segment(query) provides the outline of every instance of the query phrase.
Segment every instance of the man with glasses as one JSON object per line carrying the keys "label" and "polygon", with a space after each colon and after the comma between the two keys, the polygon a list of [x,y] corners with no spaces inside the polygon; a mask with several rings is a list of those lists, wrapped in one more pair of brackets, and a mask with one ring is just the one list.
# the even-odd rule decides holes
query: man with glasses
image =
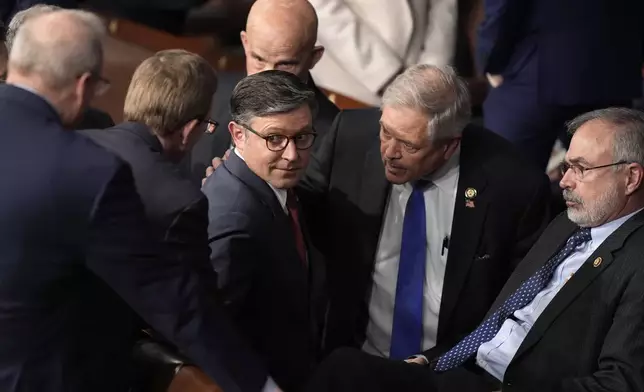
{"label": "man with glasses", "polygon": [[236,148],[227,160],[206,180],[202,189],[209,201],[211,262],[219,276],[219,285],[225,298],[226,307],[261,356],[278,385],[289,392],[299,390],[315,363],[321,332],[319,326],[324,310],[321,263],[309,244],[307,230],[294,189],[307,166],[311,149],[317,135],[313,126],[313,118],[317,109],[315,94],[301,79],[289,72],[273,70],[246,76],[234,89],[230,103],[232,119],[228,127]]}
{"label": "man with glasses", "polygon": [[423,391],[456,391],[452,380],[476,373],[482,374],[497,385],[495,390],[528,392],[547,391],[572,392],[638,392],[644,390],[644,255],[644,113],[627,108],[609,108],[582,114],[567,126],[573,135],[560,183],[567,206],[567,213],[556,218],[519,265],[480,324],[455,346],[429,360],[429,367],[392,362],[351,350],[343,350],[332,356],[312,381],[310,391]]}
{"label": "man with glasses", "polygon": [[[159,238],[167,247],[168,256],[198,270],[204,286],[216,293],[215,277],[208,259],[209,252],[207,232],[208,224],[208,202],[197,186],[181,174],[177,164],[201,134],[213,131],[217,124],[206,117],[217,85],[214,69],[201,56],[182,50],[167,50],[159,52],[142,62],[134,72],[125,100],[124,109],[125,122],[108,129],[85,130],[80,132],[128,163],[132,169],[137,190],[143,202],[148,217],[158,230]],[[172,380],[175,373],[180,374],[176,382],[184,376],[180,372],[190,372],[193,377],[205,378],[196,367],[188,367],[189,361],[170,346],[162,345],[154,331],[147,331],[155,340],[145,339],[137,343],[138,374],[139,384],[148,385],[166,384]]]}

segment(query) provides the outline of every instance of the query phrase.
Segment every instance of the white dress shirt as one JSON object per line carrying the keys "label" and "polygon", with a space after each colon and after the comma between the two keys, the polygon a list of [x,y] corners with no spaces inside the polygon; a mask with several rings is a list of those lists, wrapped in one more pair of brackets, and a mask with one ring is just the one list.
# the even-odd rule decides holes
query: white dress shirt
{"label": "white dress shirt", "polygon": [[496,336],[491,340],[481,345],[478,350],[476,360],[478,365],[500,381],[502,381],[507,368],[523,341],[538,318],[559,291],[565,284],[589,258],[606,239],[625,222],[639,211],[591,229],[591,241],[578,248],[555,269],[552,279],[544,289],[538,293],[532,302],[525,307],[514,312],[516,320],[508,319],[504,322]]}
{"label": "white dress shirt", "polygon": [[[459,151],[457,151],[448,162],[429,178],[431,184],[424,192],[426,216],[426,273],[424,285],[423,338],[422,347],[418,347],[419,352],[435,346],[445,270],[449,250],[443,248],[444,239],[450,236],[459,175]],[[392,185],[377,249],[373,277],[373,282],[369,307],[369,321],[363,350],[375,355],[389,358],[399,260],[401,246],[404,215],[407,203],[412,191],[412,184]]]}

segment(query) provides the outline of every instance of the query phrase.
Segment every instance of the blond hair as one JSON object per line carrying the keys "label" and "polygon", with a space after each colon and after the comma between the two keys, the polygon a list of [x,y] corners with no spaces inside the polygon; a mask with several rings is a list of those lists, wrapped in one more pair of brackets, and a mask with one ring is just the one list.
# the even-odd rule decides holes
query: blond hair
{"label": "blond hair", "polygon": [[142,62],[134,72],[125,100],[124,109],[124,119],[145,124],[149,127],[159,136],[166,136],[178,130],[191,120],[204,120],[210,110],[210,105],[217,86],[217,78],[214,70],[207,61],[198,55],[184,50],[166,50],[159,52]]}

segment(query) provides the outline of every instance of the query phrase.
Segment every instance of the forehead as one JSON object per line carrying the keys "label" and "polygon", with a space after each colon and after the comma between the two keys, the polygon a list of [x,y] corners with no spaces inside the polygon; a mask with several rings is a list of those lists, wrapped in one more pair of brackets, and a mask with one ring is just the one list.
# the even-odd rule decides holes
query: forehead
{"label": "forehead", "polygon": [[282,27],[265,25],[249,27],[247,31],[247,39],[251,48],[256,54],[268,57],[268,56],[297,57],[303,53],[305,44],[303,36],[295,34],[291,31]]}
{"label": "forehead", "polygon": [[567,160],[572,162],[577,161],[585,161],[592,164],[602,164],[609,163],[608,160],[612,159],[612,151],[614,131],[604,122],[600,120],[592,120],[579,127],[572,137],[570,147],[566,155]]}
{"label": "forehead", "polygon": [[296,110],[286,113],[281,113],[268,116],[254,118],[249,125],[258,131],[270,131],[270,133],[284,134],[288,135],[289,134],[300,132],[304,130],[311,130],[312,126],[312,114],[308,105],[302,105]]}
{"label": "forehead", "polygon": [[382,109],[381,124],[387,131],[395,135],[404,135],[415,138],[425,138],[427,135],[427,129],[429,118],[428,116],[420,111],[411,108],[394,106],[384,106]]}

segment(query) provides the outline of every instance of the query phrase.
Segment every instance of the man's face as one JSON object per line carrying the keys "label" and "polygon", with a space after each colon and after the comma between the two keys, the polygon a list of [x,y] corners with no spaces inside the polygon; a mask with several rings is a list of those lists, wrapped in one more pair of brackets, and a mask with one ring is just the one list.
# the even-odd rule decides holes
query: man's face
{"label": "man's face", "polygon": [[314,58],[319,48],[314,48],[292,34],[271,26],[266,25],[261,27],[253,27],[241,33],[241,37],[245,53],[247,74],[251,75],[266,70],[280,70],[292,73],[306,81],[308,77],[308,72],[314,64]]}
{"label": "man's face", "polygon": [[430,140],[428,129],[429,118],[419,111],[410,108],[385,106],[382,111],[380,133],[380,149],[385,169],[385,175],[389,182],[396,184],[401,184],[417,180],[426,175],[430,174],[442,166],[455,152],[460,142],[460,138],[455,138],[444,140]]}
{"label": "man's face", "polygon": [[[291,112],[256,118],[249,124],[242,124],[230,123],[230,130],[237,149],[251,170],[264,180],[279,189],[288,189],[295,186],[303,174],[309,161],[310,153],[310,146],[305,149],[296,149],[296,137],[299,144],[305,139],[311,139],[310,133],[313,133],[311,111],[306,104]],[[285,148],[280,150],[278,146],[279,140],[285,137],[289,140]]]}
{"label": "man's face", "polygon": [[628,172],[623,164],[613,166],[588,170],[590,168],[615,163],[612,152],[614,132],[601,121],[597,120],[592,120],[581,126],[575,133],[572,139],[570,147],[566,155],[566,163],[571,166],[564,174],[560,184],[567,207],[567,213],[570,220],[582,227],[596,227],[614,219],[619,216],[627,201],[627,193],[626,188]]}

